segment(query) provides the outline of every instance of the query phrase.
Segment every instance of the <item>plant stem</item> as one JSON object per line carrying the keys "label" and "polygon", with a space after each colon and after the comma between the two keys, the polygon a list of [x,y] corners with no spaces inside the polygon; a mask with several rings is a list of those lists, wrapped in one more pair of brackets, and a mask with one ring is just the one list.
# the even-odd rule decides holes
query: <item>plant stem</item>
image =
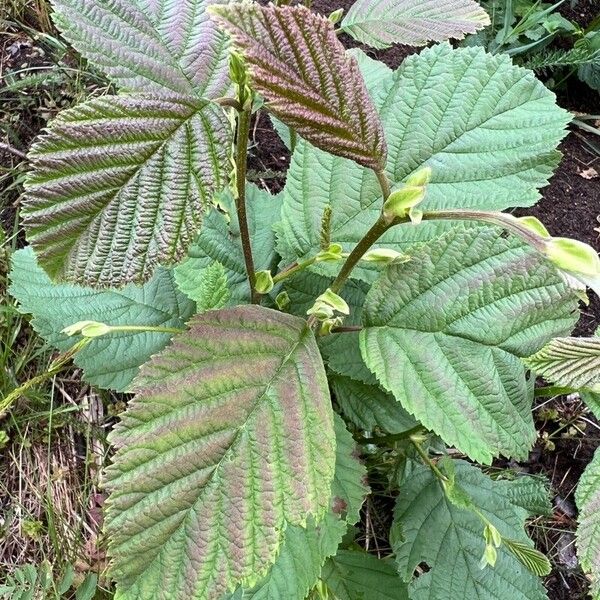
{"label": "plant stem", "polygon": [[423,431],[424,429],[420,424],[408,430],[403,432],[381,436],[376,436],[368,438],[362,437],[357,437],[357,442],[364,444],[374,444],[376,445],[387,444],[407,439],[414,435]]}
{"label": "plant stem", "polygon": [[135,325],[118,325],[116,326],[110,326],[111,331],[108,333],[117,332],[126,332],[130,331],[135,332],[147,332],[170,333],[176,334],[183,333],[186,329],[157,326]]}
{"label": "plant stem", "polygon": [[297,262],[290,265],[281,270],[278,274],[273,277],[273,283],[276,284],[285,279],[306,268],[310,266],[316,262],[316,256],[301,262]]}
{"label": "plant stem", "polygon": [[259,303],[260,299],[260,295],[255,291],[255,271],[248,225],[246,209],[246,179],[248,142],[250,130],[251,107],[238,112],[235,156],[236,174],[236,206],[242,246],[244,256],[245,266],[250,287],[250,295],[252,303]]}
{"label": "plant stem", "polygon": [[419,442],[412,438],[411,436],[410,440],[423,461],[431,470],[438,479],[442,482],[448,481],[448,478],[445,476],[431,459],[426,451],[422,447]]}
{"label": "plant stem", "polygon": [[575,388],[555,386],[546,386],[544,387],[535,388],[534,392],[534,396],[538,398],[551,398],[556,396],[572,394],[578,390]]}

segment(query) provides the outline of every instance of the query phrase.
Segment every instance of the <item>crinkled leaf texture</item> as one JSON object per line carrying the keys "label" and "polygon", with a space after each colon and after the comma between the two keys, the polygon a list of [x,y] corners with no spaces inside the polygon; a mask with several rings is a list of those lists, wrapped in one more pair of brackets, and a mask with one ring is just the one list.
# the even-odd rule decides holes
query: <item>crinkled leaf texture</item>
{"label": "crinkled leaf texture", "polygon": [[429,41],[443,41],[450,38],[463,39],[466,33],[473,34],[491,23],[489,17],[479,4],[473,0],[422,0],[418,2],[411,0],[358,0],[348,11],[341,23],[341,29],[359,41],[379,49],[384,49],[393,44],[425,45]]}
{"label": "crinkled leaf texture", "polygon": [[[411,600],[439,600],[443,598],[501,600],[542,600],[548,597],[539,579],[530,573],[504,546],[500,547],[495,567],[479,568],[485,545],[483,532],[484,524],[473,511],[452,504],[445,495],[438,480],[427,467],[419,465],[412,470],[411,475],[402,482],[396,505],[392,530],[392,545],[395,551],[400,574],[408,581],[412,580],[409,591]],[[492,480],[473,465],[462,461],[455,461],[456,482],[468,495],[473,503],[503,536],[533,546],[523,529],[529,511],[514,502],[511,487],[521,482]],[[527,486],[537,485],[537,497],[546,497],[545,504],[549,505],[544,485],[530,477]],[[413,579],[414,570],[422,562],[428,563],[431,570]]]}
{"label": "crinkled leaf texture", "polygon": [[[182,328],[195,311],[195,304],[178,290],[171,271],[160,267],[148,282],[141,287],[130,285],[118,290],[112,289],[101,290],[70,284],[57,284],[51,281],[46,273],[38,264],[31,247],[13,253],[9,292],[18,302],[18,311],[33,314],[32,324],[38,335],[63,352],[72,347],[76,340],[60,333],[63,328],[82,320],[96,320],[112,325],[143,325]],[[92,340],[88,346],[76,353],[74,363],[84,370],[84,379],[100,387],[123,391],[127,389],[142,364],[168,344],[172,334],[146,331],[112,333]]]}
{"label": "crinkled leaf texture", "polygon": [[[432,179],[421,207],[425,210],[460,208],[500,210],[513,206],[531,206],[539,197],[538,188],[546,184],[560,156],[556,146],[565,134],[570,115],[556,105],[554,96],[530,71],[514,66],[506,55],[490,55],[480,48],[453,49],[447,44],[440,44],[407,58],[398,70],[380,78],[370,89],[381,118],[388,147],[387,173],[394,186],[425,164],[432,168]],[[378,218],[382,203],[381,192],[374,174],[345,159],[329,155],[300,140],[293,155],[283,196],[282,224],[278,226],[278,251],[286,263],[318,253],[321,221],[325,206],[332,209],[332,241],[341,243],[348,252]],[[431,239],[452,225],[427,222],[393,228],[382,237],[378,245],[402,250],[412,243]],[[354,270],[354,276],[361,276],[365,269]]]}
{"label": "crinkled leaf texture", "polygon": [[531,411],[532,386],[520,357],[529,356],[559,332],[570,331],[576,320],[577,300],[556,270],[544,257],[515,237],[505,237],[499,229],[480,227],[463,230],[459,228],[420,248],[409,263],[391,264],[368,293],[363,313],[364,329],[359,333],[363,358],[385,389],[390,390],[403,406],[428,428],[478,462],[488,463],[499,454],[525,459],[536,437]]}
{"label": "crinkled leaf texture", "polygon": [[557,338],[552,340],[538,352],[524,361],[526,365],[548,381],[560,386],[585,389],[600,393],[600,336],[586,338],[580,337]]}
{"label": "crinkled leaf texture", "polygon": [[54,20],[65,38],[84,56],[109,75],[122,91],[162,93],[167,92],[212,98],[223,94],[228,86],[228,42],[225,35],[216,28],[205,10],[213,0],[53,0]]}
{"label": "crinkled leaf texture", "polygon": [[29,155],[33,169],[28,178],[22,214],[28,239],[35,250],[41,265],[52,277],[62,277],[91,285],[110,285],[147,280],[158,263],[172,263],[181,258],[197,232],[214,193],[226,183],[228,172],[229,125],[221,109],[202,100],[171,96],[154,97],[141,95],[113,96],[94,99],[62,113],[52,124],[48,132],[37,141]]}
{"label": "crinkled leaf texture", "polygon": [[110,492],[106,521],[113,575],[124,597],[139,600],[154,597],[168,589],[171,599],[215,599],[238,585],[253,586],[263,577],[278,555],[286,525],[305,526],[311,517],[320,522],[329,506],[329,494],[335,467],[335,442],[332,413],[325,372],[314,337],[305,320],[254,305],[201,313],[189,323],[190,330],[175,337],[171,345],[145,365],[136,383],[137,394],[109,439],[117,448],[113,463],[106,471],[106,485]]}
{"label": "crinkled leaf texture", "polygon": [[323,570],[322,578],[337,600],[408,600],[408,591],[406,585],[400,578],[393,566],[388,562],[362,551],[340,550],[336,555],[328,560]]}
{"label": "crinkled leaf texture", "polygon": [[[189,258],[175,268],[176,277],[183,278],[185,273],[196,279],[206,278],[206,271],[215,261],[224,267],[230,294],[230,303],[249,303],[250,294],[237,216],[233,199],[228,191],[221,195],[220,204],[223,211],[212,210],[206,217],[199,235],[189,250]],[[246,194],[247,206],[247,217],[252,245],[255,270],[273,270],[277,264],[277,258],[275,252],[275,236],[273,225],[280,217],[281,204],[279,195],[274,196],[252,184],[247,184]]]}
{"label": "crinkled leaf texture", "polygon": [[579,511],[577,537],[577,551],[582,568],[590,575],[592,583],[591,588],[592,597],[596,600],[600,599],[600,449],[597,449],[592,460],[586,468],[579,482],[576,492],[576,501]]}
{"label": "crinkled leaf texture", "polygon": [[231,296],[228,285],[227,272],[221,263],[214,262],[204,269],[194,269],[194,264],[188,260],[174,268],[175,279],[178,287],[185,295],[196,303],[198,313],[211,309],[222,308],[227,304]]}
{"label": "crinkled leaf texture", "polygon": [[363,481],[366,477],[366,468],[355,456],[356,446],[342,419],[338,415],[334,415],[334,426],[336,437],[336,466],[331,492],[330,509],[321,522],[315,525],[314,520],[309,520],[306,527],[287,526],[279,555],[267,577],[251,590],[238,589],[235,593],[228,596],[232,600],[303,600],[318,581],[323,564],[328,557],[334,555],[349,525],[353,525],[359,518],[359,512],[365,497],[369,490]]}
{"label": "crinkled leaf texture", "polygon": [[367,91],[356,61],[346,53],[329,20],[312,12],[303,6],[288,7],[262,6],[253,3],[221,5],[211,9],[216,19],[232,36],[235,44],[242,49],[251,71],[254,86],[267,100],[267,108],[282,121],[316,146],[328,152],[348,158],[366,167],[379,170],[385,166],[386,147],[380,120]]}

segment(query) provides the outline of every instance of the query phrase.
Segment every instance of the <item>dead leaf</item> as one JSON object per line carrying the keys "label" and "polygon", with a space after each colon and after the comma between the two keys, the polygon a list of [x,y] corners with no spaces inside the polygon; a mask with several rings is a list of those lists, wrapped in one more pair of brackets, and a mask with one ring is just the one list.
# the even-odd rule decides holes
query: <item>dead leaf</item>
{"label": "dead leaf", "polygon": [[590,167],[590,168],[583,170],[578,173],[582,178],[590,180],[593,179],[597,178],[600,176],[598,172],[595,168]]}

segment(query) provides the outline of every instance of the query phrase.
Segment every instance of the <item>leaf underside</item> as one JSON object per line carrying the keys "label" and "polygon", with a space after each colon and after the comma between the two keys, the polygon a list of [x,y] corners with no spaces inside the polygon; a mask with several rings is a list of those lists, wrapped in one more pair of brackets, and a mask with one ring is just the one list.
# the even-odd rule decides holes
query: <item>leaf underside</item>
{"label": "leaf underside", "polygon": [[313,335],[304,320],[255,305],[205,312],[191,320],[189,331],[174,337],[172,345],[145,365],[136,383],[137,394],[109,439],[117,448],[113,463],[106,471],[106,486],[111,493],[105,518],[114,577],[126,599],[147,599],[168,588],[172,598],[215,599],[240,584],[249,587],[257,583],[275,560],[283,538],[285,525],[305,526],[310,516],[321,521],[327,508],[334,469],[335,443],[331,406],[325,373]]}
{"label": "leaf underside", "polygon": [[532,387],[520,358],[540,348],[559,332],[569,331],[576,321],[577,301],[558,273],[541,255],[515,237],[505,238],[500,230],[483,227],[463,230],[458,228],[415,252],[410,263],[390,265],[368,293],[363,313],[364,328],[360,333],[361,350],[365,362],[385,388],[393,393],[403,406],[428,428],[475,460],[488,464],[497,454],[525,458],[537,435],[531,413]]}
{"label": "leaf underside", "polygon": [[526,365],[548,381],[560,386],[585,389],[600,392],[600,337],[583,338],[571,337],[554,339],[538,352],[524,361]]}
{"label": "leaf underside", "polygon": [[591,590],[594,600],[600,599],[600,450],[597,449],[592,460],[587,466],[579,482],[575,495],[577,506],[579,510],[577,536],[577,552],[581,565],[585,572],[589,573],[592,581]]}
{"label": "leaf underside", "polygon": [[[32,325],[37,333],[46,341],[61,351],[67,351],[77,340],[60,333],[62,329],[79,321],[92,320],[104,322],[110,325],[132,325],[182,328],[195,311],[195,304],[176,288],[172,272],[163,268],[157,269],[152,278],[141,287],[129,285],[121,289],[98,289],[70,284],[59,284],[52,282],[46,273],[38,264],[31,247],[13,253],[9,292],[18,302],[19,312],[33,314]],[[92,340],[88,346],[76,353],[74,363],[84,370],[83,379],[100,387],[125,391],[138,372],[140,366],[165,347],[170,341],[172,334],[147,331],[112,333]]]}
{"label": "leaf underside", "polygon": [[[544,588],[538,578],[532,574],[502,545],[498,551],[498,559],[495,567],[480,568],[480,560],[484,551],[483,522],[474,512],[454,505],[447,499],[437,479],[426,466],[418,465],[401,485],[392,528],[392,542],[401,576],[412,581],[409,587],[411,600],[435,600],[443,598],[483,598],[493,600],[543,600],[547,598]],[[455,461],[456,481],[469,496],[484,516],[490,520],[503,536],[534,547],[523,529],[528,512],[513,502],[511,487],[520,481],[495,481],[485,475],[477,468],[463,461]],[[412,579],[416,568],[422,562],[426,562],[431,570]],[[544,494],[544,487],[540,484],[539,494]]]}
{"label": "leaf underside", "polygon": [[[398,70],[380,78],[370,90],[381,118],[388,147],[387,174],[393,184],[398,184],[414,171],[426,165],[432,168],[432,179],[422,206],[423,210],[462,208],[500,210],[513,206],[530,206],[539,199],[538,188],[546,184],[560,156],[555,147],[564,136],[569,114],[557,106],[553,95],[531,72],[513,65],[507,56],[487,54],[482,48],[453,49],[447,44],[440,44],[407,58]],[[326,206],[332,209],[332,240],[350,251],[378,218],[382,203],[381,192],[374,174],[345,159],[329,155],[301,140],[293,155],[283,195],[282,222],[278,229],[278,250],[286,263],[318,253],[321,219]],[[411,243],[431,239],[452,225],[427,222],[416,226],[406,225],[394,227],[381,238],[378,245],[405,251]],[[366,269],[358,268],[353,275],[361,278]]]}
{"label": "leaf underside", "polygon": [[267,99],[267,108],[282,121],[316,146],[330,153],[346,157],[366,167],[378,170],[385,166],[386,148],[380,121],[354,58],[347,55],[329,20],[301,6],[288,7],[260,6],[256,4],[230,4],[212,8],[216,19],[232,36],[235,44],[243,50],[246,61],[250,68],[255,89]]}
{"label": "leaf underside", "polygon": [[461,39],[468,33],[473,34],[490,24],[490,19],[478,3],[473,0],[422,0],[418,2],[411,0],[358,0],[348,11],[341,23],[341,29],[359,41],[378,49],[384,49],[393,44],[405,44],[417,46],[425,45],[429,41],[443,41],[450,38]]}
{"label": "leaf underside", "polygon": [[214,98],[223,94],[229,85],[228,74],[228,41],[226,36],[216,28],[205,10],[211,1],[201,0],[156,1],[152,0],[53,0],[54,19],[63,36],[85,57],[110,76],[122,91],[150,93],[176,93],[190,96]]}
{"label": "leaf underside", "polygon": [[127,96],[110,96],[92,100],[62,113],[52,124],[48,132],[35,143],[29,155],[33,169],[28,178],[22,214],[28,239],[35,250],[41,265],[53,278],[60,277],[92,285],[113,285],[147,280],[158,263],[169,264],[181,258],[197,232],[214,193],[226,183],[229,167],[230,128],[220,108],[188,97],[131,95]]}

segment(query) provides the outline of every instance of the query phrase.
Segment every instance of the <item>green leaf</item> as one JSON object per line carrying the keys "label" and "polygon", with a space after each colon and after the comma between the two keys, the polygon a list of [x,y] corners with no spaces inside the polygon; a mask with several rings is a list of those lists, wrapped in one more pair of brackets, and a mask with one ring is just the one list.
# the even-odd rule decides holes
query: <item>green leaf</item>
{"label": "green leaf", "polygon": [[546,556],[537,550],[522,542],[505,538],[502,541],[508,550],[532,573],[540,577],[549,575],[551,571],[551,564]]}
{"label": "green leaf", "polygon": [[592,581],[591,590],[594,600],[600,599],[600,449],[597,449],[592,460],[588,465],[580,479],[575,496],[577,506],[579,510],[577,536],[577,552],[583,570],[588,573]]}
{"label": "green leaf", "polygon": [[[230,303],[240,303],[249,301],[250,294],[238,222],[233,200],[228,190],[222,196],[221,201],[226,214],[214,209],[206,217],[199,235],[189,250],[189,258],[174,270],[194,271],[199,278],[205,276],[203,271],[216,261],[224,266],[231,295]],[[271,195],[268,191],[259,188],[252,184],[247,184],[247,216],[252,246],[255,270],[273,270],[277,262],[275,251],[275,235],[273,225],[280,217],[280,197]]]}
{"label": "green leaf", "polygon": [[32,171],[28,177],[22,213],[27,237],[39,257],[40,265],[54,278],[61,277],[92,285],[110,285],[147,280],[158,263],[170,265],[182,257],[200,227],[204,213],[216,191],[226,184],[229,168],[230,127],[221,109],[202,100],[170,96],[160,97],[133,96],[108,96],[91,100],[64,112],[51,124],[49,131],[34,144],[29,156],[32,162]]}
{"label": "green leaf", "polygon": [[429,41],[443,41],[450,38],[463,39],[466,33],[473,34],[490,24],[490,18],[475,0],[452,0],[441,3],[436,0],[423,0],[416,2],[408,0],[359,0],[353,4],[341,23],[341,29],[359,41],[378,49],[383,49],[395,44],[405,44],[417,46],[425,45]]}
{"label": "green leaf", "polygon": [[488,463],[499,454],[525,459],[536,437],[531,411],[532,387],[520,358],[538,349],[559,332],[569,331],[575,323],[576,299],[553,266],[534,250],[515,237],[506,238],[500,230],[482,227],[463,230],[458,228],[415,252],[411,263],[391,264],[368,293],[363,313],[364,328],[360,333],[361,352],[366,363],[384,388],[392,392],[405,408],[428,428],[478,462]]}
{"label": "green leaf", "polygon": [[417,424],[414,418],[405,411],[402,406],[392,395],[387,393],[378,386],[374,385],[369,385],[351,378],[333,373],[328,377],[336,400],[341,410],[349,420],[361,429],[372,431],[378,428],[391,434],[404,432],[414,428]]}
{"label": "green leaf", "polygon": [[368,489],[362,481],[366,476],[366,469],[354,455],[355,444],[343,421],[338,415],[334,415],[334,427],[336,435],[336,463],[329,511],[321,522],[316,525],[312,517],[307,523],[307,527],[288,526],[285,531],[285,537],[279,554],[267,577],[251,590],[238,589],[235,593],[225,597],[233,600],[245,599],[260,600],[303,600],[319,578],[323,564],[328,556],[335,554],[348,526],[358,520],[359,511]]}
{"label": "green leaf", "polygon": [[123,91],[159,93],[170,92],[214,98],[224,93],[228,86],[228,43],[225,35],[219,32],[206,13],[208,0],[178,0],[174,2],[156,2],[152,0],[53,0],[54,20],[64,37],[85,57],[109,75]]}
{"label": "green leaf", "polygon": [[[412,580],[409,590],[411,600],[432,600],[436,598],[481,598],[499,600],[541,600],[546,598],[544,587],[503,544],[499,547],[495,567],[480,568],[480,560],[485,550],[484,524],[479,516],[471,510],[458,507],[447,500],[437,479],[427,467],[419,465],[401,484],[392,527],[392,543],[401,575],[408,581]],[[532,548],[532,543],[523,529],[528,512],[512,502],[509,490],[516,483],[511,481],[493,481],[477,468],[463,461],[454,461],[456,481],[466,492],[480,511],[503,536]],[[421,562],[427,563],[432,570],[413,579],[415,570]]]}
{"label": "green leaf", "polygon": [[345,53],[344,47],[337,37],[332,22],[302,6],[261,6],[255,3],[233,3],[225,5],[213,5],[211,11],[218,23],[231,34],[235,44],[242,49],[252,76],[253,87],[267,99],[266,107],[278,118],[316,146],[330,153],[343,156],[369,168],[379,170],[385,165],[386,147],[380,120],[367,91],[356,61]]}
{"label": "green leaf", "polygon": [[341,550],[326,562],[322,575],[322,579],[338,600],[408,600],[408,592],[406,586],[390,563],[362,551]]}
{"label": "green leaf", "polygon": [[[531,206],[541,197],[537,189],[545,185],[560,157],[555,148],[564,135],[570,115],[556,105],[554,95],[527,70],[514,66],[506,55],[489,55],[482,48],[464,48],[453,50],[448,44],[440,44],[409,57],[392,77],[384,77],[372,93],[381,118],[388,146],[387,174],[395,187],[425,165],[433,170],[422,210],[461,208],[500,210],[514,206]],[[345,159],[328,155],[301,141],[292,158],[283,195],[282,223],[278,228],[278,250],[285,262],[314,255],[318,251],[321,217],[326,206],[332,209],[332,242],[341,243],[349,252],[378,218],[383,201],[375,175]],[[403,252],[411,243],[430,240],[452,226],[452,222],[441,223],[427,222],[416,226],[409,224],[391,228],[377,244]],[[365,276],[362,268],[354,271],[354,277]]]}
{"label": "green leaf", "polygon": [[[195,304],[178,290],[171,271],[159,267],[151,279],[141,287],[130,285],[118,290],[112,289],[101,290],[69,284],[54,284],[38,264],[31,247],[13,253],[9,292],[18,302],[19,312],[33,314],[32,325],[37,333],[53,346],[62,351],[69,350],[77,340],[60,333],[62,329],[79,321],[98,319],[110,325],[145,325],[178,328],[184,328],[187,320],[195,311]],[[173,334],[146,331],[113,333],[93,340],[75,355],[74,363],[84,370],[84,379],[98,386],[122,391],[126,390],[142,364],[168,344]]]}
{"label": "green leaf", "polygon": [[525,365],[548,381],[558,386],[585,389],[592,392],[600,392],[600,336],[585,338],[570,337],[553,339],[537,353],[524,360]]}
{"label": "green leaf", "polygon": [[227,304],[231,296],[225,269],[221,263],[214,262],[201,270],[194,268],[193,262],[187,260],[174,269],[175,279],[178,287],[185,295],[196,303],[197,312],[221,308]]}
{"label": "green leaf", "polygon": [[145,365],[136,382],[137,395],[108,439],[117,449],[112,465],[106,469],[106,486],[110,493],[105,528],[109,538],[112,573],[124,598],[143,600],[168,589],[171,598],[202,600],[218,597],[238,585],[253,587],[275,561],[282,543],[285,525],[305,527],[311,515],[320,522],[329,504],[329,494],[335,467],[335,443],[331,405],[324,368],[313,335],[304,320],[253,305],[201,313],[190,322],[190,330],[173,338],[173,344]]}

